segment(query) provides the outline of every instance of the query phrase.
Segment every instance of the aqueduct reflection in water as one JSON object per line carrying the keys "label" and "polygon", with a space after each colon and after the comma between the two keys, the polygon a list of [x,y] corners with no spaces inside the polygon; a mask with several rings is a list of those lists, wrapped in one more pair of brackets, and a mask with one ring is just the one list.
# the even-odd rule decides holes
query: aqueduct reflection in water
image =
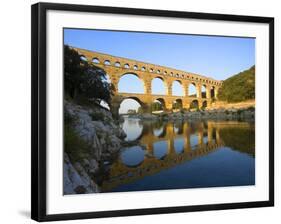
{"label": "aqueduct reflection in water", "polygon": [[255,156],[254,124],[246,122],[230,121],[199,121],[195,122],[181,121],[166,122],[160,121],[153,122],[149,121],[148,122],[135,119],[126,118],[123,124],[123,128],[127,134],[127,141],[133,141],[138,140],[140,145],[124,148],[120,153],[118,159],[111,165],[106,178],[101,182],[101,188],[103,192],[107,192],[121,185],[127,184],[141,179],[146,176],[153,175],[163,170],[172,168],[178,165],[209,154],[221,149],[223,147],[229,147],[233,149],[247,154],[251,157]]}

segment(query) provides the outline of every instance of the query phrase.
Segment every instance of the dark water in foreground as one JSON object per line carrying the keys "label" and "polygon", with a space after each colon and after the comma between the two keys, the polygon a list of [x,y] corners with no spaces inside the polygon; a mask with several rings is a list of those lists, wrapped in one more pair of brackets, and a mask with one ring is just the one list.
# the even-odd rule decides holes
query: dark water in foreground
{"label": "dark water in foreground", "polygon": [[117,158],[108,168],[107,177],[102,181],[101,186],[102,192],[114,192],[189,188],[204,187],[234,186],[251,185],[255,185],[255,128],[253,123],[234,121],[196,121],[192,122],[182,121],[167,122],[159,121],[142,121],[134,118],[126,118],[122,126],[127,135],[126,141],[133,141],[138,140],[140,145],[131,146],[122,149]]}

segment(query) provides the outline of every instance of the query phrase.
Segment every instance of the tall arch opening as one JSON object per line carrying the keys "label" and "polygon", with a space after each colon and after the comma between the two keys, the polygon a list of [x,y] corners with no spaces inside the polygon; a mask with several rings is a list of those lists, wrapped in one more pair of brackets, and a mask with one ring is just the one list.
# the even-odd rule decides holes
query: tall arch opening
{"label": "tall arch opening", "polygon": [[151,90],[153,95],[167,95],[167,87],[162,78],[158,77],[157,77],[153,79],[151,85]]}
{"label": "tall arch opening", "polygon": [[201,96],[202,98],[206,98],[207,93],[206,90],[206,86],[204,85],[202,85],[201,90]]}
{"label": "tall arch opening", "polygon": [[182,85],[180,81],[179,80],[175,80],[172,84],[172,95],[175,96],[184,96],[183,86]]}
{"label": "tall arch opening", "polygon": [[188,96],[191,97],[197,97],[197,94],[196,87],[195,83],[190,83],[188,87]]}
{"label": "tall arch opening", "polygon": [[144,93],[144,84],[142,80],[135,74],[131,73],[126,73],[128,74],[124,74],[120,79],[118,83],[118,92],[125,93]]}
{"label": "tall arch opening", "polygon": [[215,98],[215,88],[216,87],[212,86],[210,92],[210,94],[211,98]]}

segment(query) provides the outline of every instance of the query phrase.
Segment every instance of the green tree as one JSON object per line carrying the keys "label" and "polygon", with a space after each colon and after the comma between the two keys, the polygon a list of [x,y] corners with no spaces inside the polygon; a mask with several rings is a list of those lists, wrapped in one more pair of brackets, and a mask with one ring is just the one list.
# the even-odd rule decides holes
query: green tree
{"label": "green tree", "polygon": [[82,56],[78,52],[66,45],[64,47],[64,71],[65,91],[71,98],[76,99],[82,97],[88,100],[93,101],[97,101],[99,104],[102,99],[110,105],[111,96],[113,95],[113,91],[114,87],[109,83],[107,82],[106,78],[106,74],[104,70],[84,60],[83,60]]}
{"label": "green tree", "polygon": [[251,68],[229,78],[224,81],[222,86],[219,90],[218,95],[219,100],[221,100],[229,102],[238,102],[255,98],[255,66],[252,66]]}

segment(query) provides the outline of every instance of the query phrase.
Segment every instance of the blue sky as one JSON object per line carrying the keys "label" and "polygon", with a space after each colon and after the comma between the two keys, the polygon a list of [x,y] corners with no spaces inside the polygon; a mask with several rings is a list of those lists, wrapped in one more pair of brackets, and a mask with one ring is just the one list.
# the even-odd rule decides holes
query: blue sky
{"label": "blue sky", "polygon": [[[248,68],[255,64],[255,39],[250,38],[225,37],[190,35],[162,34],[154,33],[130,32],[106,31],[98,30],[64,29],[64,43],[73,46],[86,49],[137,60],[170,67],[189,72],[197,73],[206,76],[219,80],[223,80]],[[120,91],[124,91],[143,92],[142,86],[133,76],[125,77],[124,75],[118,87]],[[155,93],[163,93],[163,84],[159,81],[154,84]],[[175,95],[182,95],[182,88],[174,88]],[[131,105],[125,105],[125,111]]]}

